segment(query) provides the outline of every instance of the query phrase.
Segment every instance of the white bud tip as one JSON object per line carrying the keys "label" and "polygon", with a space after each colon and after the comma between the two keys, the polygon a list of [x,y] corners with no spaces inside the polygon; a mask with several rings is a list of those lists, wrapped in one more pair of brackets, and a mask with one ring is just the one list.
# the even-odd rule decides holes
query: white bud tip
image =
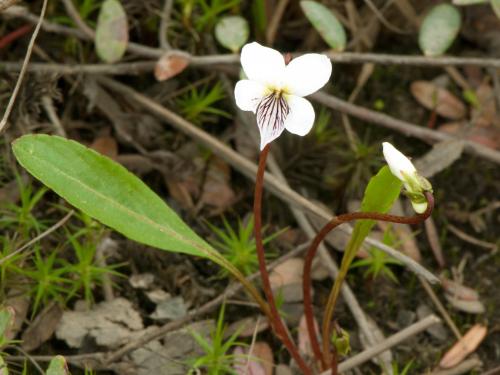
{"label": "white bud tip", "polygon": [[391,171],[396,177],[402,181],[406,181],[404,175],[410,176],[416,172],[415,168],[409,159],[392,145],[388,142],[383,142],[383,153],[387,163]]}

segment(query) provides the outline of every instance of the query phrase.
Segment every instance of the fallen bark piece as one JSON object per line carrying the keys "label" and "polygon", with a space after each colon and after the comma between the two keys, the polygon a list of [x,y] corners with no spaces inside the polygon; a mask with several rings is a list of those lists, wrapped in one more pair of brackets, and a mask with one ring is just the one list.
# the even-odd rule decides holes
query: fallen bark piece
{"label": "fallen bark piece", "polygon": [[457,341],[453,347],[444,355],[439,364],[440,368],[449,368],[453,367],[457,365],[465,359],[469,354],[473,353],[486,336],[487,332],[487,327],[480,324],[477,324],[472,327],[469,330],[461,339]]}

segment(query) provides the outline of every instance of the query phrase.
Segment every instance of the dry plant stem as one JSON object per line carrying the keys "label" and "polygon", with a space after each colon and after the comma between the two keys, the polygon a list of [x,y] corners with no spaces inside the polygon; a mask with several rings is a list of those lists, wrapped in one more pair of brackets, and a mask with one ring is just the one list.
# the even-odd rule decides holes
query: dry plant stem
{"label": "dry plant stem", "polygon": [[34,44],[40,30],[45,14],[47,7],[48,0],[44,0],[43,2],[41,11],[39,19],[35,29],[30,40],[27,50],[20,73],[18,78],[13,92],[10,98],[6,109],[2,119],[0,123],[0,135],[3,131],[7,123],[10,114],[13,108],[17,95],[19,91],[30,59]]}
{"label": "dry plant stem", "polygon": [[265,255],[262,236],[262,219],[261,215],[264,175],[267,158],[271,144],[267,144],[261,152],[257,172],[255,186],[253,211],[254,215],[254,231],[256,247],[259,264],[259,269],[264,293],[268,303],[271,315],[270,323],[274,330],[277,337],[280,339],[304,374],[308,375],[312,375],[312,371],[307,365],[299,353],[297,348],[290,337],[286,328],[283,323],[276,305],[270,281],[265,259]]}
{"label": "dry plant stem", "polygon": [[314,330],[314,316],[312,308],[312,302],[311,289],[312,285],[311,275],[312,263],[317,251],[319,245],[330,231],[336,228],[338,225],[360,219],[383,221],[404,224],[416,224],[422,222],[429,217],[432,212],[434,205],[434,199],[431,193],[426,193],[428,207],[424,213],[409,217],[399,216],[374,212],[359,212],[343,214],[333,218],[330,222],[326,224],[316,236],[306,254],[305,258],[303,278],[304,308],[304,313],[313,351],[315,356],[323,364],[331,362],[330,353],[330,345],[331,323],[333,312],[340,289],[346,274],[346,269],[349,265],[342,261],[341,270],[330,294],[325,310],[322,328],[322,339],[323,347],[322,351]]}

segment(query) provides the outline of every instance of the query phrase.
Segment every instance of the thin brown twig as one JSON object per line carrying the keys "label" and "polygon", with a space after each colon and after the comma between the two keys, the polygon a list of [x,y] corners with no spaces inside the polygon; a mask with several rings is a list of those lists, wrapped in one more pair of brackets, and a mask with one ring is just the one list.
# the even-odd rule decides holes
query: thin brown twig
{"label": "thin brown twig", "polygon": [[495,250],[498,248],[497,244],[481,240],[474,237],[464,232],[458,228],[453,225],[448,223],[447,227],[451,232],[464,241],[479,247],[485,248],[489,250]]}
{"label": "thin brown twig", "polygon": [[[326,55],[335,63],[357,64],[372,63],[383,65],[401,65],[425,67],[448,66],[448,65],[463,66],[474,66],[483,67],[500,68],[500,59],[496,58],[478,57],[445,56],[433,57],[416,55],[404,55],[376,53],[340,52],[325,51],[321,53]],[[220,64],[235,64],[239,63],[239,55],[235,54],[229,54],[198,56],[189,55],[191,64],[198,66]],[[43,20],[42,27],[45,31],[74,36],[81,39],[89,40],[88,36],[78,29],[67,27],[44,21]],[[140,56],[152,58],[158,58],[162,56],[164,51],[160,49],[134,43],[129,43],[128,50]],[[0,16],[8,16],[21,18],[33,23],[39,22],[39,17],[26,11],[26,9],[19,7],[13,7],[0,14]],[[180,53],[187,53],[183,51],[173,51]]]}
{"label": "thin brown twig", "polygon": [[164,0],[164,6],[162,11],[160,24],[158,32],[158,36],[160,48],[166,51],[171,49],[170,43],[168,41],[168,30],[169,24],[171,20],[171,16],[174,0]]}
{"label": "thin brown twig", "polygon": [[[56,73],[64,75],[89,74],[123,75],[137,75],[152,72],[157,61],[136,61],[135,62],[108,64],[67,64],[45,63],[32,63],[28,66],[27,71],[31,72],[44,74],[49,73]],[[2,62],[0,65],[0,71],[11,72],[17,72],[21,70],[22,66],[20,63],[14,62]]]}
{"label": "thin brown twig", "polygon": [[44,18],[47,7],[48,0],[44,0],[42,6],[40,14],[39,20],[34,31],[30,40],[20,73],[18,78],[13,92],[10,98],[6,109],[2,119],[0,122],[0,135],[4,130],[6,125],[10,114],[13,108],[14,104],[22,83],[30,59],[34,44],[40,30],[42,22]]}
{"label": "thin brown twig", "polygon": [[426,292],[434,304],[444,320],[457,339],[460,339],[462,336],[456,325],[439,299],[427,281],[419,277],[419,279]]}
{"label": "thin brown twig", "polygon": [[39,241],[59,228],[67,222],[71,217],[74,213],[74,210],[71,210],[60,220],[55,224],[34,238],[27,242],[27,243],[0,260],[0,266],[5,262],[26,249]]}
{"label": "thin brown twig", "polygon": [[75,24],[88,38],[93,39],[95,38],[95,34],[94,30],[87,25],[81,17],[80,14],[73,4],[72,0],[62,0],[63,4],[68,15]]}
{"label": "thin brown twig", "polygon": [[[370,123],[374,123],[399,132],[408,136],[412,136],[420,139],[426,142],[434,143],[456,138],[445,133],[423,127],[401,120],[392,117],[388,115],[359,106],[347,102],[334,96],[321,92],[319,92],[312,95],[311,98],[328,107],[346,113]],[[497,163],[500,163],[500,152],[471,141],[465,140],[464,143],[465,150],[471,153]]]}
{"label": "thin brown twig", "polygon": [[371,0],[363,0],[366,4],[372,11],[380,22],[385,25],[388,29],[396,33],[406,35],[411,34],[411,31],[405,31],[394,25],[389,21],[388,21],[382,13]]}
{"label": "thin brown twig", "polygon": [[272,46],[275,40],[280,23],[287,6],[290,0],[280,0],[275,6],[273,14],[271,19],[268,25],[266,33],[266,41],[268,45]]}

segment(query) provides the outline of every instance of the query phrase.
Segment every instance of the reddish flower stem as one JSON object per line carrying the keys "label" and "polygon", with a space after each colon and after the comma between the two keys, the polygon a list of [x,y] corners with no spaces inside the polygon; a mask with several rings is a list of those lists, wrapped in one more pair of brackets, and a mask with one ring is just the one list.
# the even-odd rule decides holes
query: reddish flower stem
{"label": "reddish flower stem", "polygon": [[305,362],[299,353],[296,346],[290,337],[286,328],[284,325],[277,308],[271,286],[266,264],[261,230],[262,226],[262,220],[261,216],[263,187],[265,167],[270,145],[266,144],[260,155],[255,187],[254,200],[254,229],[256,246],[263,289],[266,298],[270,309],[271,321],[270,323],[273,328],[276,335],[285,346],[301,370],[304,375],[312,375],[312,371]]}
{"label": "reddish flower stem", "polygon": [[23,36],[32,30],[33,26],[31,24],[27,24],[17,29],[6,35],[0,39],[0,49],[4,48],[17,39]]}
{"label": "reddish flower stem", "polygon": [[[417,224],[426,220],[432,212],[434,205],[434,199],[431,193],[425,193],[428,204],[426,211],[424,213],[415,215],[410,217],[399,216],[374,212],[359,212],[349,213],[337,216],[327,223],[315,237],[308,250],[305,257],[303,278],[304,312],[312,349],[315,357],[325,371],[328,362],[332,361],[336,361],[335,355],[330,359],[330,343],[329,336],[331,332],[331,319],[325,320],[323,330],[323,352],[321,349],[314,327],[314,318],[311,292],[312,284],[311,275],[312,263],[317,251],[319,244],[323,241],[327,234],[341,224],[361,219],[382,221],[403,224]],[[332,374],[336,374],[336,370],[332,368]]]}

